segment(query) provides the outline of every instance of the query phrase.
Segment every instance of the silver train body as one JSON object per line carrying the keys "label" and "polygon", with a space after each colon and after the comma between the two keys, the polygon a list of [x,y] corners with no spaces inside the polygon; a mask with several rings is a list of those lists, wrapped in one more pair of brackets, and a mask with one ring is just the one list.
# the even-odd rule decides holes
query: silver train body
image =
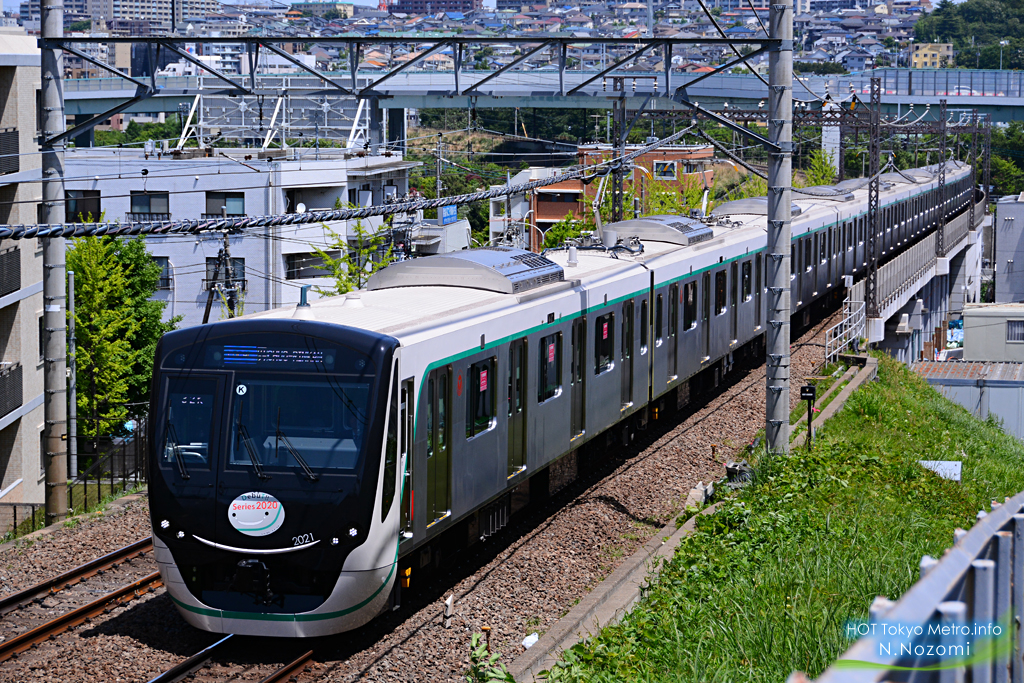
{"label": "silver train body", "polygon": [[[623,239],[639,238],[643,252],[580,250],[571,264],[567,250],[541,255],[496,246],[396,263],[374,276],[366,290],[313,303],[311,307],[273,310],[243,318],[257,341],[262,329],[317,337],[326,329],[357,330],[392,342],[386,364],[378,368],[381,412],[376,428],[384,433],[366,458],[367,522],[313,607],[301,611],[249,608],[242,612],[208,604],[188,586],[189,553],[220,552],[231,562],[273,557],[274,551],[299,563],[346,533],[346,517],[325,503],[305,538],[294,529],[255,539],[227,528],[215,539],[194,540],[188,528],[177,547],[173,492],[152,511],[158,562],[169,592],[187,622],[208,631],[277,636],[318,636],[363,626],[384,609],[397,578],[429,562],[430,542],[453,525],[466,524],[469,534],[484,536],[501,526],[524,483],[597,436],[628,422],[656,401],[688,401],[689,380],[705,369],[728,367],[734,352],[763,335],[766,323],[766,201],[762,198],[725,203],[707,220],[661,215],[608,225]],[[830,198],[793,194],[791,305],[794,313],[843,288],[844,276],[862,277],[867,259],[867,189],[851,183]],[[881,198],[883,232],[876,238],[885,259],[933,230],[940,211],[934,167],[884,176]],[[947,167],[947,217],[965,211],[973,196],[968,166]],[[290,479],[276,473],[272,480],[243,482],[205,510],[215,518],[228,514],[222,503],[257,488],[289,506],[289,493],[274,488]],[[158,378],[154,384],[154,406],[163,400]],[[237,401],[238,388],[223,393],[225,402]],[[172,464],[164,463],[169,482],[178,476]]]}

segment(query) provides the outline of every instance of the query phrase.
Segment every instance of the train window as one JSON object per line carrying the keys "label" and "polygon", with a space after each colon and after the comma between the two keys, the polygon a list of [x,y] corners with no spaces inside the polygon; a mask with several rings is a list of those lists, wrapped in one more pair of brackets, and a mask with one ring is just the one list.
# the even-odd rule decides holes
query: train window
{"label": "train window", "polygon": [[614,312],[597,317],[595,321],[595,374],[600,374],[612,368],[614,359]]}
{"label": "train window", "polygon": [[163,428],[163,444],[160,461],[163,468],[178,468],[176,460],[180,458],[185,467],[181,469],[187,473],[196,470],[210,470],[210,452],[211,432],[214,421],[214,405],[218,390],[218,380],[194,377],[170,377],[167,381],[167,402],[166,423]]}
{"label": "train window", "polygon": [[434,417],[433,413],[435,401],[435,381],[432,376],[427,383],[426,413],[427,457],[429,458],[433,456],[434,432]]}
{"label": "train window", "polygon": [[727,279],[726,272],[724,269],[715,273],[715,309],[716,315],[722,315],[727,309],[727,298],[726,294],[727,284]]}
{"label": "train window", "polygon": [[697,283],[694,281],[684,285],[683,302],[683,330],[690,330],[697,326]]}
{"label": "train window", "polygon": [[813,266],[814,259],[811,240],[810,236],[803,239],[803,255],[802,262],[806,271],[810,271]]}
{"label": "train window", "polygon": [[679,293],[679,288],[678,284],[672,284],[669,290],[669,310],[668,333],[668,338],[673,338],[677,336],[679,329],[679,306],[681,297]]}
{"label": "train window", "polygon": [[646,354],[648,343],[648,327],[649,321],[648,304],[648,300],[644,299],[641,303],[640,316],[640,351],[641,355]]}
{"label": "train window", "polygon": [[562,337],[561,333],[556,333],[541,338],[539,350],[538,397],[538,402],[542,402],[559,395],[561,387],[561,357]]}
{"label": "train window", "polygon": [[794,278],[798,268],[799,252],[795,244],[791,244],[791,256],[790,260],[791,266],[791,280]]}
{"label": "train window", "polygon": [[819,259],[820,263],[824,263],[828,260],[827,253],[827,232],[823,231],[817,235],[819,250]]}
{"label": "train window", "polygon": [[437,405],[437,445],[439,450],[443,455],[446,451],[446,439],[448,432],[446,427],[447,423],[447,399],[449,396],[449,391],[448,386],[450,373],[446,371],[439,376],[439,391]]}
{"label": "train window", "polygon": [[388,418],[387,437],[385,453],[384,473],[381,496],[381,522],[386,519],[394,501],[396,489],[399,422],[398,403],[398,376],[394,373],[391,389],[390,405]]}
{"label": "train window", "polygon": [[742,289],[741,293],[743,302],[749,301],[752,297],[752,283],[751,272],[752,270],[750,261],[747,261],[742,264]]}
{"label": "train window", "polygon": [[496,359],[492,357],[478,362],[471,365],[468,372],[466,434],[467,438],[471,438],[490,429],[493,424],[495,413],[495,389]]}
{"label": "train window", "polygon": [[663,295],[659,293],[656,297],[655,316],[655,335],[656,343],[660,345],[663,338]]}

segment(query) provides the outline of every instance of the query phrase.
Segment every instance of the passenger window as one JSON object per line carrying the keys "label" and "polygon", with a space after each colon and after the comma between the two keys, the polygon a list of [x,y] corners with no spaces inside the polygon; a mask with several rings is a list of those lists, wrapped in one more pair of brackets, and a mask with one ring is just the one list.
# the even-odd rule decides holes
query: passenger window
{"label": "passenger window", "polygon": [[799,251],[796,245],[791,244],[791,280],[795,275],[798,268],[799,255]]}
{"label": "passenger window", "polygon": [[433,455],[434,431],[434,426],[433,411],[435,391],[435,380],[432,378],[428,380],[427,387],[426,420],[427,446],[427,457],[429,458]]}
{"label": "passenger window", "polygon": [[539,352],[538,395],[538,402],[542,402],[557,395],[561,387],[561,358],[562,336],[560,332],[541,338]]}
{"label": "passenger window", "polygon": [[726,270],[721,270],[715,274],[715,307],[716,315],[722,315],[727,309],[727,304],[726,293],[727,285]]}
{"label": "passenger window", "polygon": [[663,295],[659,293],[656,297],[655,316],[655,338],[658,344],[662,343],[663,335]]}
{"label": "passenger window", "polygon": [[398,398],[398,376],[394,373],[391,389],[390,406],[388,418],[387,436],[381,504],[381,522],[385,520],[392,506],[395,497],[396,487],[398,442],[399,425]]}
{"label": "passenger window", "polygon": [[471,365],[468,371],[466,437],[470,438],[488,430],[492,425],[492,421],[495,415],[495,398],[496,394],[494,387],[496,359],[492,357],[478,362]]}
{"label": "passenger window", "polygon": [[692,282],[684,285],[683,302],[683,330],[685,331],[696,327],[697,321],[697,282]]}
{"label": "passenger window", "polygon": [[640,335],[641,355],[647,352],[648,341],[648,327],[649,321],[648,304],[648,300],[644,299],[641,303],[640,318]]}
{"label": "passenger window", "polygon": [[742,301],[746,302],[750,300],[752,296],[751,261],[747,261],[742,264]]}
{"label": "passenger window", "polygon": [[595,374],[599,374],[608,370],[612,367],[614,355],[614,313],[609,313],[602,316],[598,316],[595,321]]}
{"label": "passenger window", "polygon": [[439,383],[439,387],[437,423],[438,430],[437,439],[438,447],[443,454],[446,448],[446,439],[447,431],[446,427],[447,419],[447,408],[446,403],[449,393],[448,388],[449,374],[446,372],[440,376]]}

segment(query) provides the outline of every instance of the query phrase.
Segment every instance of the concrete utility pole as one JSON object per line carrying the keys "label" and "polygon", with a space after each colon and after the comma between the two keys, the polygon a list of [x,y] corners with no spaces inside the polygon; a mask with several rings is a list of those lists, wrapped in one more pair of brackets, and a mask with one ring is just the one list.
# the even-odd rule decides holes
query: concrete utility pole
{"label": "concrete utility pole", "polygon": [[67,289],[68,295],[68,333],[67,337],[69,369],[68,374],[68,389],[69,393],[68,408],[68,427],[67,434],[69,473],[73,480],[77,475],[77,378],[75,316],[74,272],[69,271]]}
{"label": "concrete utility pole", "polygon": [[[65,241],[63,237],[43,238],[43,284],[45,343],[44,347],[45,483],[46,523],[51,524],[63,520],[67,513],[67,474],[66,446],[67,386],[66,363],[67,359],[65,299],[66,295],[65,266]],[[53,144],[47,141],[65,131],[66,125],[62,87],[63,52],[47,44],[48,40],[63,38],[63,0],[41,0],[41,107],[42,132],[40,139],[42,167],[42,200],[40,221],[45,224],[63,224],[65,220],[64,191],[64,141]]]}
{"label": "concrete utility pole", "polygon": [[768,449],[775,454],[789,452],[790,416],[790,299],[792,141],[792,70],[793,0],[776,0],[770,5],[769,22],[769,37],[781,42],[772,46],[769,56],[769,95],[768,132],[770,141],[778,146],[780,150],[770,152],[768,168],[768,202],[767,277],[768,283],[766,345],[766,432]]}

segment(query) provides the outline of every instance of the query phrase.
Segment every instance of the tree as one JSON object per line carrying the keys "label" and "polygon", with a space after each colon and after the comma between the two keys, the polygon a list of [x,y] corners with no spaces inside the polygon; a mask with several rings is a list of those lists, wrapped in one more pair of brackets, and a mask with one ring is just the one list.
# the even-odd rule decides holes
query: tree
{"label": "tree", "polygon": [[126,420],[146,413],[156,344],[164,333],[175,328],[181,317],[176,317],[166,322],[161,320],[166,303],[150,299],[160,283],[161,267],[152,259],[143,238],[119,240],[112,237],[88,237],[74,240],[67,254],[67,270],[75,272],[76,381],[79,388],[77,403],[82,419],[79,423],[79,435],[96,439],[101,436],[123,434]]}
{"label": "tree", "polygon": [[69,31],[74,32],[86,32],[91,30],[92,26],[92,21],[88,19],[79,21],[72,22],[69,26]]}
{"label": "tree", "polygon": [[544,234],[543,248],[551,248],[559,246],[569,239],[579,237],[584,222],[577,219],[570,212],[561,220],[552,225]]}
{"label": "tree", "polygon": [[315,291],[322,296],[338,296],[354,290],[362,289],[370,277],[393,261],[392,245],[388,244],[386,230],[372,231],[364,226],[362,220],[356,220],[352,226],[356,244],[352,248],[347,237],[322,224],[323,229],[330,237],[329,246],[326,250],[318,246],[312,245],[313,251],[322,259],[322,264],[314,266],[318,269],[327,271],[334,280],[334,284],[329,287],[314,287]]}
{"label": "tree", "polygon": [[75,240],[67,255],[67,269],[75,273],[75,296],[77,408],[79,412],[78,434],[93,439],[94,449],[98,444],[98,437],[119,432],[128,418],[127,403],[131,394],[130,374],[139,360],[140,352],[133,348],[131,341],[140,330],[140,323],[132,318],[127,296],[128,280],[124,269],[116,257],[116,245],[113,238],[88,237]]}
{"label": "tree", "polygon": [[836,174],[833,155],[820,148],[816,148],[810,155],[810,162],[809,166],[804,172],[808,186],[829,185],[834,181]]}

